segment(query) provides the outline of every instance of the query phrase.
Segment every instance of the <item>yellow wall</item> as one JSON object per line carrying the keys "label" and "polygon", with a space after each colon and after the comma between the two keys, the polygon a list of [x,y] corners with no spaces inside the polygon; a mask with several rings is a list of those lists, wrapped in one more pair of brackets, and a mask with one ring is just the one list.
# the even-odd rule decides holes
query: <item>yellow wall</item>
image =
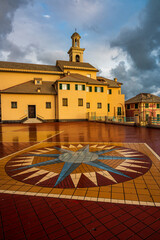
{"label": "yellow wall", "polygon": [[[71,83],[67,82],[70,84],[70,90],[60,90],[58,86],[58,107],[57,105],[58,113],[57,118],[62,119],[86,119],[88,114],[88,112],[91,117],[91,113],[95,113],[96,116],[100,116],[102,117],[106,116],[115,117],[117,116],[117,107],[121,107],[121,111],[124,115],[125,117],[124,100],[124,95],[118,94],[118,90],[121,90],[118,88],[112,88],[112,94],[107,94],[108,87],[107,86],[93,85],[85,85],[85,91],[75,90],[75,84],[79,84],[77,83]],[[68,106],[62,106],[62,98],[68,98]],[[103,87],[103,92],[95,92],[95,87]],[[82,98],[83,100],[83,108],[82,106],[78,106],[78,98]],[[92,86],[92,92],[86,92],[86,86]],[[102,103],[102,108],[97,108],[97,103]],[[90,102],[90,108],[86,108],[86,103]],[[110,105],[110,112],[108,112],[108,102]],[[66,84],[66,82],[61,82],[62,84]]]}
{"label": "yellow wall", "polygon": [[[58,110],[59,108],[58,114],[59,119],[86,119],[86,91],[83,91],[75,90],[75,84],[79,84],[77,83],[69,83],[70,85],[70,90],[60,90],[59,88],[59,84],[61,83],[58,83]],[[62,98],[68,98],[68,106],[62,106]],[[78,98],[82,98],[83,100],[83,106],[78,106]],[[67,83],[65,82],[64,82],[65,85]],[[81,83],[84,85],[86,84]],[[62,83],[63,85],[63,82],[61,82]]]}
{"label": "yellow wall", "polygon": [[[89,102],[90,104],[90,108],[86,108],[86,112],[93,113],[91,112],[96,112],[96,116],[107,116],[107,86],[93,85],[89,85],[87,86],[92,86],[92,92],[86,92],[86,102]],[[103,87],[104,92],[95,92],[95,87]],[[97,103],[102,103],[102,108],[97,108]]]}
{"label": "yellow wall", "polygon": [[108,116],[115,117],[117,117],[117,107],[121,107],[122,116],[124,114],[125,117],[125,98],[124,94],[119,94],[118,91],[122,89],[120,88],[109,88],[107,89],[112,89],[112,94],[107,94],[107,102],[110,103],[110,113],[109,111]]}
{"label": "yellow wall", "polygon": [[[48,95],[44,95],[18,94],[2,94],[1,97],[1,111],[2,121],[9,120],[20,120],[22,117],[27,116],[28,116],[28,105],[36,105],[36,115],[39,115],[45,119],[49,120],[50,119],[55,119],[55,96]],[[11,108],[11,104],[12,100],[13,102],[17,102],[18,107],[15,109],[16,108]],[[46,102],[51,102],[51,109],[46,109]]]}
{"label": "yellow wall", "polygon": [[42,74],[32,73],[26,73],[8,72],[0,72],[0,90],[2,90],[13,86],[16,85],[32,80],[35,78],[42,78],[43,81],[53,81],[53,82],[60,78],[61,75]]}
{"label": "yellow wall", "polygon": [[64,73],[67,73],[69,71],[71,73],[75,73],[80,74],[86,76],[88,75],[86,74],[91,74],[91,78],[96,79],[96,76],[97,72],[88,70],[83,71],[85,70],[70,69],[66,69],[68,68],[64,69]]}

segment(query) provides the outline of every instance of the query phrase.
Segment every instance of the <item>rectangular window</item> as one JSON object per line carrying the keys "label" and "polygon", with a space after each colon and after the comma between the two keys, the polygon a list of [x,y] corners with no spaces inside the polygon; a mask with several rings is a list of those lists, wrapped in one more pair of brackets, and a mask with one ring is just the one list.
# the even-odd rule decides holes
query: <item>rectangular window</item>
{"label": "rectangular window", "polygon": [[146,121],[150,120],[149,119],[149,114],[146,114]]}
{"label": "rectangular window", "polygon": [[127,107],[127,109],[130,109],[130,104],[128,104]]}
{"label": "rectangular window", "polygon": [[86,91],[88,92],[92,92],[92,87],[90,86],[86,86]]}
{"label": "rectangular window", "polygon": [[95,92],[103,92],[103,87],[95,87]]}
{"label": "rectangular window", "polygon": [[157,121],[160,121],[160,114],[157,114]]}
{"label": "rectangular window", "polygon": [[108,112],[110,112],[110,104],[108,102]]}
{"label": "rectangular window", "polygon": [[59,85],[59,89],[62,90],[70,90],[70,84],[61,84],[61,82]]}
{"label": "rectangular window", "polygon": [[86,108],[90,108],[90,103],[88,101],[86,104]]}
{"label": "rectangular window", "polygon": [[117,107],[117,115],[121,115],[121,107]]}
{"label": "rectangular window", "polygon": [[82,91],[82,85],[78,85],[78,90]]}
{"label": "rectangular window", "polygon": [[62,98],[62,106],[68,106],[68,98]]}
{"label": "rectangular window", "polygon": [[98,109],[102,108],[102,103],[97,103],[97,107]]}
{"label": "rectangular window", "polygon": [[85,85],[77,84],[75,84],[75,90],[76,90],[83,91],[81,90],[85,91]]}
{"label": "rectangular window", "polygon": [[51,102],[46,102],[46,107],[47,109],[51,109]]}
{"label": "rectangular window", "polygon": [[108,89],[107,93],[110,94],[112,94],[112,89]]}
{"label": "rectangular window", "polygon": [[157,104],[157,108],[160,108],[160,104],[158,102]]}
{"label": "rectangular window", "polygon": [[17,102],[11,102],[11,108],[17,108]]}
{"label": "rectangular window", "polygon": [[145,105],[145,108],[149,108],[149,104],[147,102]]}
{"label": "rectangular window", "polygon": [[135,104],[135,109],[138,109],[138,103]]}
{"label": "rectangular window", "polygon": [[78,106],[83,106],[83,99],[79,98],[78,101]]}

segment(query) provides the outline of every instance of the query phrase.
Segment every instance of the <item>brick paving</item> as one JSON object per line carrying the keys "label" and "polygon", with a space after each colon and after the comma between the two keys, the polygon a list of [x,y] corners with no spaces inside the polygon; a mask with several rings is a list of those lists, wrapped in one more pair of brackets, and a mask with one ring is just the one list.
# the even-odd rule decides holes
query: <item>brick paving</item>
{"label": "brick paving", "polygon": [[[77,123],[52,123],[27,125],[15,124],[11,124],[1,125],[1,137],[0,141],[1,149],[0,154],[1,158],[0,163],[0,208],[1,212],[0,219],[0,239],[84,239],[160,239],[160,164],[159,160],[160,150],[160,129],[141,128],[111,125],[100,123],[79,122]],[[49,184],[47,188],[44,184],[37,184],[38,181],[42,181],[45,174],[36,176],[32,178],[31,175],[25,175],[25,178],[16,178],[7,174],[6,164],[12,163],[17,164],[19,158],[30,152],[41,151],[45,149],[52,152],[55,145],[59,145],[68,150],[77,151],[89,143],[91,151],[96,151],[111,145],[124,149],[129,149],[127,154],[132,154],[136,151],[145,155],[152,164],[140,175],[135,175],[133,179],[129,180],[124,179],[111,173],[111,179],[115,179],[120,182],[114,183],[108,181],[108,185],[104,186],[105,179],[97,182],[98,186],[91,186],[88,178],[86,177],[84,183],[75,188],[72,184],[70,190],[66,184],[70,184],[66,178],[62,181],[65,183],[53,188]],[[98,170],[84,166],[76,170],[76,175],[80,171],[87,176],[88,172],[91,173]],[[40,167],[39,171],[50,171],[54,167],[51,165],[46,167]],[[140,169],[132,165],[130,169],[138,172],[146,166],[143,162]],[[115,166],[116,161],[114,159],[110,166]],[[96,185],[96,178],[89,178],[93,181]],[[29,176],[30,182],[24,179]],[[34,159],[39,162],[40,158]]]}

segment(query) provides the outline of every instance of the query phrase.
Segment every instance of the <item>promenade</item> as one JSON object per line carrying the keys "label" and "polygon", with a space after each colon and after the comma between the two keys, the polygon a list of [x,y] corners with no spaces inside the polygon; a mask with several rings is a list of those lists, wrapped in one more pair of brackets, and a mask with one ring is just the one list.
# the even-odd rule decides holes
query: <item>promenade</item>
{"label": "promenade", "polygon": [[125,126],[94,122],[65,122],[61,123],[19,124],[0,124],[0,131],[0,225],[1,223],[0,239],[12,240],[14,239],[18,240],[25,239],[29,240],[46,239],[78,239],[123,239],[160,239],[160,130],[151,128]]}

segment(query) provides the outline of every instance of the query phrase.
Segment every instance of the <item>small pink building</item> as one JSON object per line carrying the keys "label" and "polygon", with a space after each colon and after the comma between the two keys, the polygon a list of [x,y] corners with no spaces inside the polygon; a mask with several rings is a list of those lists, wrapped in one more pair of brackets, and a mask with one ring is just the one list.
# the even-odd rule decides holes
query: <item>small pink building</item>
{"label": "small pink building", "polygon": [[160,97],[157,96],[149,93],[140,93],[134,97],[129,99],[125,102],[126,112],[126,116],[127,120],[129,120],[131,119],[138,122],[148,122],[150,118],[153,121],[160,122]]}

